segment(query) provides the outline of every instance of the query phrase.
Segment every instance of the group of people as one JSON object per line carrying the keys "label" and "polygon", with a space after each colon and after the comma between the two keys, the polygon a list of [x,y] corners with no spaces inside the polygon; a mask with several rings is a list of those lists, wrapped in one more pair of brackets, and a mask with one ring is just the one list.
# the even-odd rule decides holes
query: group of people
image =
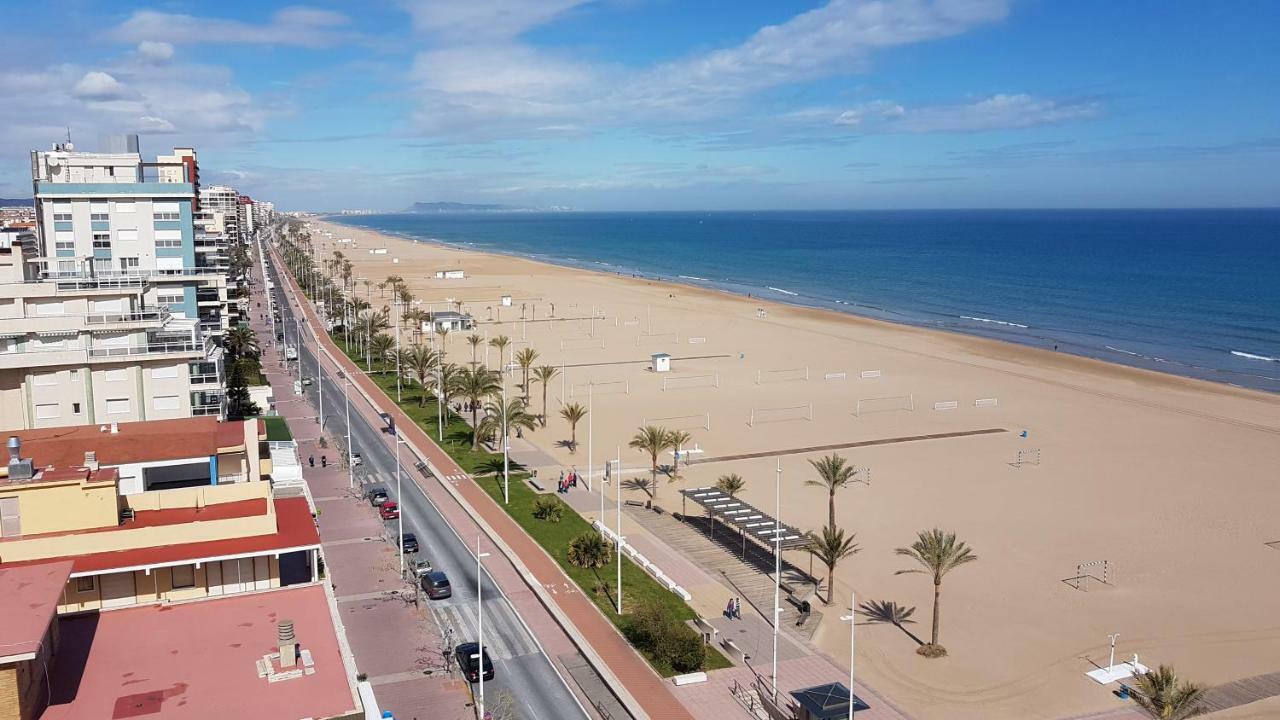
{"label": "group of people", "polygon": [[577,487],[578,481],[578,475],[576,470],[570,470],[567,476],[563,471],[560,474],[560,479],[558,485],[558,492],[564,494],[568,492],[570,488]]}
{"label": "group of people", "polygon": [[729,599],[725,609],[724,614],[727,619],[742,619],[740,598],[734,597]]}
{"label": "group of people", "polygon": [[[310,455],[308,459],[309,467],[315,468],[315,455]],[[321,467],[323,468],[327,467],[327,456],[322,454],[321,459]]]}

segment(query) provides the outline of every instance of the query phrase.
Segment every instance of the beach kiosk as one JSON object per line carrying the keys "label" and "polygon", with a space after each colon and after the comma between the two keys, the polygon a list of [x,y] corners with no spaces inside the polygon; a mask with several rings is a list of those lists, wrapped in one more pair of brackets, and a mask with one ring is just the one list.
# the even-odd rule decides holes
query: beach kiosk
{"label": "beach kiosk", "polygon": [[666,353],[655,353],[651,355],[651,368],[654,373],[662,373],[669,372],[671,368],[671,356]]}
{"label": "beach kiosk", "polygon": [[797,690],[790,693],[794,699],[798,711],[795,717],[799,720],[843,720],[851,716],[850,702],[853,704],[852,710],[858,712],[869,710],[870,706],[847,689],[843,683],[838,682]]}
{"label": "beach kiosk", "polygon": [[500,299],[501,305],[509,308],[512,304],[512,297],[509,295],[503,295]]}

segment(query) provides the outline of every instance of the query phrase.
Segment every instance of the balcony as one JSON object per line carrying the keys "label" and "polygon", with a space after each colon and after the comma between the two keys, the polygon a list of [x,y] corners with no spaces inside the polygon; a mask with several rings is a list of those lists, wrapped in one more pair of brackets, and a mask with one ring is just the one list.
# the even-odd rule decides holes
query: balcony
{"label": "balcony", "polygon": [[203,374],[191,375],[189,378],[189,384],[194,387],[199,386],[205,386],[210,385],[217,386],[221,386],[221,380],[218,374],[214,373],[212,374]]}
{"label": "balcony", "polygon": [[164,326],[172,317],[169,309],[165,307],[160,309],[120,313],[95,313],[83,316],[87,325],[94,330],[157,329]]}
{"label": "balcony", "polygon": [[64,284],[89,287],[126,287],[141,286],[152,282],[190,278],[219,277],[224,275],[214,267],[195,267],[164,269],[98,270],[87,272],[82,270],[68,271],[54,271],[46,270],[41,272],[40,281],[57,281],[60,287]]}
{"label": "balcony", "polygon": [[167,356],[204,358],[208,356],[215,345],[208,338],[198,341],[168,342],[150,342],[140,345],[113,347],[95,347],[88,350],[89,361],[96,361],[142,357],[163,357]]}

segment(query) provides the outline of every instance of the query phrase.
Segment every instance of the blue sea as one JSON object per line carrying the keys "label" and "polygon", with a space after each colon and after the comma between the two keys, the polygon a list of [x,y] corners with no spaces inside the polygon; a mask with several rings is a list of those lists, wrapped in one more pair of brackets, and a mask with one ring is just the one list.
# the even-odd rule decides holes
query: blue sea
{"label": "blue sea", "polygon": [[965,333],[1280,393],[1280,209],[1249,210],[692,212],[494,213],[348,216],[333,220],[405,237],[539,259],[559,264],[674,281],[915,325]]}

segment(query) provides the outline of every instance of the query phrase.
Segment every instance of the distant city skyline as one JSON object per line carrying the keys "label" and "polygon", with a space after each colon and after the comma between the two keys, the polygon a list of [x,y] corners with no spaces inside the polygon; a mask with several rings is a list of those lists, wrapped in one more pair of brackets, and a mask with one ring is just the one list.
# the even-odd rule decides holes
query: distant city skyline
{"label": "distant city skyline", "polygon": [[402,209],[418,201],[574,207],[584,210],[1211,207],[1275,206],[1280,193],[1280,92],[1273,78],[1280,54],[1273,41],[1280,4],[1049,3],[989,0],[678,3],[662,0],[397,0],[352,6],[345,3],[167,2],[75,3],[57,1],[6,8],[8,59],[0,74],[0,198],[31,195],[29,152],[70,136],[79,149],[94,150],[105,133],[138,132],[146,155],[180,144],[199,149],[204,183],[227,183],[285,209]]}

